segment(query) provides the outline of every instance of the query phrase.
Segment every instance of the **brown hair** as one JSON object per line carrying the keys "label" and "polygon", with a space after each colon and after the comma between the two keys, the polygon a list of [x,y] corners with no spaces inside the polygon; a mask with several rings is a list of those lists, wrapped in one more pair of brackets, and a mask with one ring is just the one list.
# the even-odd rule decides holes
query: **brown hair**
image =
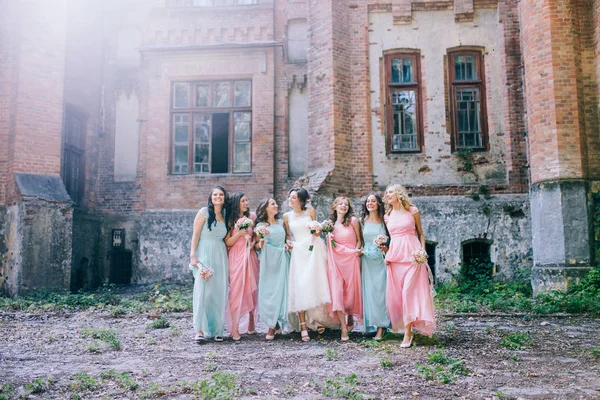
{"label": "brown hair", "polygon": [[347,197],[343,196],[338,196],[333,202],[331,206],[331,212],[329,218],[335,223],[337,220],[337,213],[336,209],[341,201],[346,200],[348,205],[348,210],[344,216],[343,221],[341,221],[344,226],[348,226],[350,223],[354,215],[354,211],[350,201]]}
{"label": "brown hair", "polygon": [[[256,222],[257,224],[261,222],[264,223],[268,224],[268,217],[267,208],[269,205],[270,200],[274,200],[275,202],[275,198],[270,197],[269,198],[263,199],[259,204],[256,210],[256,213],[257,217]],[[280,215],[279,210],[278,212],[274,217],[276,220],[280,218]]]}

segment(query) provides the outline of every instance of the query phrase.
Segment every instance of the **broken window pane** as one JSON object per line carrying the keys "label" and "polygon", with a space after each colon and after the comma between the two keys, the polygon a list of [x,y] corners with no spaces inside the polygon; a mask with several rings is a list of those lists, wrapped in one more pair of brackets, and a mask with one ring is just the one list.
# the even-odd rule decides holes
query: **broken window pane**
{"label": "broken window pane", "polygon": [[189,90],[190,85],[187,83],[174,83],[174,101],[173,108],[185,108],[189,107],[189,99],[190,95]]}
{"label": "broken window pane", "polygon": [[251,157],[250,156],[250,143],[236,143],[234,151],[234,172],[251,172],[250,161]]}
{"label": "broken window pane", "polygon": [[477,65],[476,56],[472,55],[466,55],[462,56],[454,56],[455,80],[478,80]]}
{"label": "broken window pane", "polygon": [[197,84],[196,87],[196,101],[195,106],[198,107],[209,107],[210,105],[210,85],[208,84]]}
{"label": "broken window pane", "polygon": [[234,117],[235,127],[234,125],[235,140],[236,142],[245,141],[250,141],[250,112],[234,112]]}
{"label": "broken window pane", "polygon": [[411,83],[415,82],[414,74],[413,59],[411,58],[396,58],[392,60],[392,66],[391,64],[392,72],[392,83]]}
{"label": "broken window pane", "polygon": [[231,106],[231,82],[217,82],[214,86],[215,107],[227,107]]}
{"label": "broken window pane", "polygon": [[235,101],[234,105],[237,107],[246,107],[251,105],[251,81],[236,81],[235,84]]}

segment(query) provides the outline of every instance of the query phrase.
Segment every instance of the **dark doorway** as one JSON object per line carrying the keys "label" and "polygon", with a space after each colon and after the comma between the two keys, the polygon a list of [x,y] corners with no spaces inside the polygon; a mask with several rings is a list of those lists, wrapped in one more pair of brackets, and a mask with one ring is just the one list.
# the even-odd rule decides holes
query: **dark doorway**
{"label": "dark doorway", "polygon": [[436,280],[436,249],[437,243],[430,242],[426,242],[426,251],[428,255],[428,259],[427,261],[432,272],[434,280],[434,284]]}
{"label": "dark doorway", "polygon": [[212,115],[212,122],[213,126],[212,136],[211,173],[227,173],[229,166],[228,154],[229,144],[229,125],[230,113],[216,113]]}
{"label": "dark doorway", "polygon": [[110,252],[110,271],[109,282],[115,284],[130,284],[132,275],[132,250],[115,249]]}

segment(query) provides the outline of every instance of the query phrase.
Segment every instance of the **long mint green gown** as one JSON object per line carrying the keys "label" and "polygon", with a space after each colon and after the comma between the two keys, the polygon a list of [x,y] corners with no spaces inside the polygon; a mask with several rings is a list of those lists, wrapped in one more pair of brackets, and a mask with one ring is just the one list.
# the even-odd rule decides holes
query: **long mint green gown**
{"label": "long mint green gown", "polygon": [[[284,327],[288,319],[288,275],[290,259],[289,253],[285,251],[284,247],[286,236],[282,220],[278,220],[278,225],[267,225],[271,233],[265,237],[265,243],[260,252],[259,258],[260,266],[259,279],[258,302],[259,320],[270,328],[274,328],[278,322],[280,329]],[[266,224],[260,222],[256,227]]]}
{"label": "long mint green gown", "polygon": [[194,278],[193,305],[193,325],[196,332],[203,331],[204,337],[211,338],[223,335],[225,324],[225,315],[228,292],[228,260],[226,246],[224,240],[227,233],[227,229],[224,222],[217,221],[208,230],[208,210],[205,206],[199,211],[207,219],[202,228],[196,252],[196,256],[200,262],[214,271],[214,276],[208,280],[199,279],[199,269],[191,267]]}
{"label": "long mint green gown", "polygon": [[361,257],[362,281],[363,307],[365,332],[370,332],[375,331],[378,327],[382,327],[386,328],[390,326],[390,320],[386,306],[386,296],[387,268],[384,259],[384,254],[372,242],[378,234],[386,235],[386,232],[382,224],[365,223],[363,227],[364,246],[363,253]]}

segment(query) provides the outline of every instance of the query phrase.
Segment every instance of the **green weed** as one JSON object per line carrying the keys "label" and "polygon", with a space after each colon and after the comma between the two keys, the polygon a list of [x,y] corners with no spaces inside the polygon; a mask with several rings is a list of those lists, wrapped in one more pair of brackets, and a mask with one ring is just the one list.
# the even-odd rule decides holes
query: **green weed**
{"label": "green weed", "polygon": [[7,382],[0,385],[0,400],[8,400],[12,399],[15,394],[15,390],[13,385],[12,382]]}
{"label": "green weed", "polygon": [[592,355],[595,359],[600,360],[600,347],[596,347],[596,348],[590,350],[590,351]]}
{"label": "green weed", "polygon": [[326,358],[329,361],[335,360],[338,356],[338,354],[336,350],[331,348],[327,348],[325,352]]}
{"label": "green weed", "polygon": [[152,325],[151,324],[152,329],[165,329],[170,327],[170,322],[163,316],[161,316],[157,319],[153,320]]}
{"label": "green weed", "polygon": [[357,375],[353,374],[346,377],[342,377],[338,376],[332,379],[327,379],[324,386],[322,393],[325,397],[329,397],[349,399],[356,400],[364,398],[364,395],[358,392],[356,387],[358,382]]}
{"label": "green weed", "polygon": [[526,332],[516,332],[514,333],[508,333],[503,335],[500,345],[508,349],[513,350],[519,350],[532,345],[534,340],[531,337],[530,333]]}
{"label": "green weed", "polygon": [[29,391],[32,394],[40,394],[45,392],[51,388],[56,381],[51,376],[45,379],[43,378],[38,378],[30,383],[25,385],[25,389]]}
{"label": "green weed", "polygon": [[380,358],[380,363],[381,367],[388,369],[393,367],[393,363],[387,358],[382,358],[381,360]]}
{"label": "green weed", "polygon": [[447,384],[456,381],[460,375],[467,375],[470,371],[465,365],[463,359],[450,357],[441,349],[427,355],[429,365],[421,363],[416,363],[416,368],[419,378],[427,380],[435,380],[441,383]]}
{"label": "green weed", "polygon": [[111,329],[96,328],[90,327],[83,327],[80,332],[83,338],[88,338],[88,337],[101,340],[108,344],[111,349],[115,350],[120,350],[121,346],[120,342],[115,331]]}
{"label": "green weed", "polygon": [[71,389],[75,392],[82,391],[92,391],[98,388],[99,386],[98,380],[94,377],[87,374],[87,371],[82,371],[71,376],[70,380],[74,381],[69,385]]}

